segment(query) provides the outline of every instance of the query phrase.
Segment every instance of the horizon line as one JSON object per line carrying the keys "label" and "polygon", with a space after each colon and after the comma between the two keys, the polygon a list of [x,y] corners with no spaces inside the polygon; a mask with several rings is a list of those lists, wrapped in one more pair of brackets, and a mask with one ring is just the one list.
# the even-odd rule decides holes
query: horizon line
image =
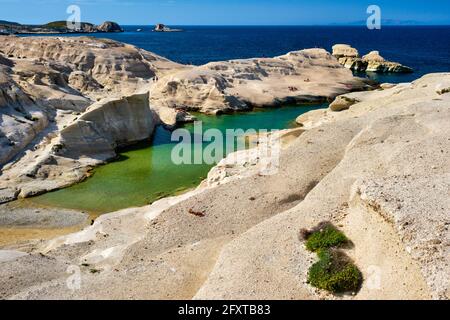
{"label": "horizon line", "polygon": [[[208,26],[212,27],[224,26],[235,27],[233,26],[240,27],[278,27],[301,26],[313,26],[336,27],[366,27],[366,24],[336,24],[333,23],[329,24],[164,24],[167,26],[176,26],[193,27]],[[450,23],[440,24],[442,23],[436,24],[428,24],[387,24],[383,27],[400,26],[404,27],[415,26],[450,26]],[[157,24],[128,24],[124,23],[124,24],[120,23],[120,25],[125,26],[153,26]]]}
{"label": "horizon line", "polygon": [[[335,24],[330,24],[165,24],[166,26],[181,27],[366,27],[366,24]],[[450,22],[445,24],[390,24],[382,25],[382,28],[393,27],[446,27],[450,26]],[[121,26],[146,26],[151,27],[157,24],[139,24],[117,23]],[[18,23],[24,26],[41,26],[47,24],[47,23],[40,24],[34,23]],[[82,23],[90,23],[94,25],[98,25],[102,23],[97,24],[85,21],[82,21]]]}
{"label": "horizon line", "polygon": [[[167,26],[190,27],[364,27],[367,25],[363,23],[355,23],[349,22],[343,23],[331,22],[329,23],[307,24],[298,24],[294,23],[290,24],[179,24],[175,23],[171,24],[163,23]],[[424,22],[419,22],[407,24],[409,23],[401,24],[403,23],[393,24],[382,24],[382,28],[391,27],[445,27],[450,26],[450,22],[443,23],[441,22],[436,23]],[[21,25],[28,26],[41,26],[52,22],[61,21],[65,20],[55,20],[50,22],[40,23],[25,23],[3,19],[0,19],[0,21],[3,21],[11,23],[17,23]],[[129,23],[123,23],[115,22],[122,26],[154,26],[158,23],[147,23],[143,24]],[[80,21],[83,23],[90,23],[96,25],[103,23],[104,22],[97,23],[85,21]],[[116,21],[110,20],[104,20],[114,22]]]}
{"label": "horizon line", "polygon": [[[336,22],[330,22],[328,23],[323,23],[313,24],[309,23],[305,24],[296,24],[298,23],[286,24],[192,24],[164,23],[165,25],[170,26],[195,27],[265,27],[310,27],[308,26],[317,27],[363,27],[367,25],[363,23],[347,22],[342,23]],[[382,27],[403,27],[426,26],[450,26],[450,22],[425,22],[415,21],[412,23],[407,23],[408,21],[404,23],[400,22],[395,24],[389,23],[382,24]],[[46,24],[57,21],[65,21],[63,20],[56,20],[48,22],[40,23],[24,23],[0,18],[0,21],[3,21],[11,23],[17,23],[22,25],[37,26],[45,25]],[[117,22],[119,25],[126,26],[153,26],[158,23],[121,23]],[[96,23],[86,21],[82,21],[82,23],[90,23],[96,25],[104,22]],[[104,20],[114,22],[113,20]]]}

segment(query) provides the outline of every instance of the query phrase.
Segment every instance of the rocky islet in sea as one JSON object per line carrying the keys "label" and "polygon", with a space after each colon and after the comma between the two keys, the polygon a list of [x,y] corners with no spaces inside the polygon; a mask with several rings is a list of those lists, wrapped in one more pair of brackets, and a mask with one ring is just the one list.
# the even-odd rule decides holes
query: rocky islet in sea
{"label": "rocky islet in sea", "polygon": [[380,55],[379,51],[373,51],[361,57],[358,50],[346,44],[338,44],[333,46],[333,54],[343,66],[356,72],[364,72],[387,73],[412,73],[413,69],[396,62],[387,61]]}

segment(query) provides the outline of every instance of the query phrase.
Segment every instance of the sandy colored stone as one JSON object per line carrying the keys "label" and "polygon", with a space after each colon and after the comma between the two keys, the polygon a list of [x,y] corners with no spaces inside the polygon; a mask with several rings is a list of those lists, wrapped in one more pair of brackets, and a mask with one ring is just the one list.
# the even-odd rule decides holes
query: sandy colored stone
{"label": "sandy colored stone", "polygon": [[82,37],[65,38],[61,37],[2,37],[0,73],[0,115],[2,122],[0,129],[0,154],[2,202],[33,196],[72,185],[85,179],[92,168],[116,157],[116,149],[151,137],[155,126],[160,123],[171,126],[195,120],[189,111],[194,110],[213,114],[238,110],[249,110],[255,106],[271,106],[289,103],[325,101],[343,93],[365,89],[371,87],[365,80],[355,77],[323,49],[304,50],[273,58],[238,60],[212,63],[197,67],[180,65],[147,51],[111,40]]}
{"label": "sandy colored stone", "polygon": [[380,55],[379,51],[372,51],[366,55],[364,55],[362,59],[366,61],[380,62],[385,62],[386,60]]}
{"label": "sandy colored stone", "polygon": [[[90,168],[113,156],[114,146],[134,141],[155,124],[152,115],[163,107],[169,119],[177,118],[178,109],[215,113],[284,101],[308,101],[339,96],[338,101],[355,101],[338,112],[327,109],[313,111],[298,118],[300,129],[284,133],[278,171],[268,175],[260,171],[268,159],[258,156],[257,150],[266,146],[263,139],[258,148],[231,155],[212,170],[207,180],[197,189],[177,197],[163,199],[147,207],[133,208],[102,216],[83,231],[22,248],[26,255],[8,251],[0,261],[0,298],[8,299],[287,299],[449,299],[449,248],[450,130],[450,95],[445,91],[450,82],[450,73],[430,74],[413,82],[366,92],[348,92],[368,86],[339,64],[331,55],[320,49],[304,50],[276,58],[252,59],[213,63],[198,67],[179,66],[132,47],[113,42],[81,38],[43,41],[43,50],[29,50],[26,46],[40,44],[28,37],[20,46],[6,45],[0,74],[3,102],[0,107],[3,124],[2,148],[7,151],[5,138],[28,131],[37,131],[14,139],[29,146],[15,151],[15,161],[3,165],[0,186],[2,200],[16,193],[23,197],[65,186],[83,179]],[[355,245],[348,253],[366,277],[361,290],[354,295],[336,297],[314,289],[306,283],[308,269],[315,261],[315,256],[307,251],[298,236],[300,229],[313,227],[327,219],[343,230]],[[98,70],[88,76],[83,66],[90,61],[78,61],[72,66],[60,66],[66,59],[87,56],[79,52],[69,56],[77,45],[100,54],[105,50],[112,53],[99,59],[93,68]],[[136,72],[124,86],[128,93],[92,103],[97,93],[85,93],[99,85],[118,91],[127,77],[124,70]],[[137,59],[110,74],[104,72],[113,58],[129,54]],[[81,290],[72,290],[68,284],[70,266],[80,268],[82,279]],[[62,77],[56,71],[66,68],[77,71],[70,82],[70,74]],[[374,287],[371,277],[374,269],[381,274],[381,281]],[[51,68],[32,59],[47,58],[55,63]],[[56,52],[63,46],[69,47],[60,61]],[[31,99],[30,88],[36,89],[36,100]],[[52,107],[56,101],[64,101],[61,108]],[[137,91],[144,82],[149,90]],[[54,108],[52,117],[45,111]],[[68,101],[78,101],[73,108]],[[35,70],[39,76],[29,78]]]}
{"label": "sandy colored stone", "polygon": [[345,97],[347,96],[338,96],[330,105],[330,109],[333,111],[340,111],[345,110],[349,108],[354,104],[358,102],[357,100],[350,98]]}
{"label": "sandy colored stone", "polygon": [[362,79],[353,77],[352,73],[339,66],[338,62],[327,52],[322,49],[310,49],[289,53],[283,56],[271,58],[245,59],[210,63],[205,65],[184,70],[167,76],[159,80],[153,88],[151,96],[151,104],[157,108],[167,107],[177,109],[199,111],[214,114],[239,110],[248,110],[254,107],[276,106],[291,103],[321,102],[331,99],[344,92],[361,90],[370,86]]}
{"label": "sandy colored stone", "polygon": [[149,138],[155,126],[160,120],[149,104],[149,91],[156,78],[185,67],[133,46],[109,40],[80,37],[69,38],[59,37],[0,37],[2,45],[0,52],[0,180],[1,202],[11,201],[18,197],[28,197],[71,185],[85,179],[90,169],[114,157],[116,148]]}
{"label": "sandy colored stone", "polygon": [[[427,75],[411,84],[398,85],[390,89],[363,93],[352,93],[360,102],[341,112],[313,112],[310,117],[314,124],[305,126],[282,150],[280,171],[273,175],[246,174],[247,168],[239,164],[227,174],[236,178],[220,180],[180,197],[165,199],[149,207],[130,209],[102,217],[92,226],[80,233],[60,238],[41,246],[41,250],[55,262],[41,264],[39,276],[28,272],[25,263],[17,271],[26,280],[17,288],[9,281],[4,287],[5,297],[25,299],[50,298],[126,298],[269,299],[448,299],[448,234],[449,142],[448,123],[450,116],[446,94],[436,100],[435,84],[448,80],[449,74]],[[335,297],[316,290],[306,284],[307,271],[316,257],[307,251],[298,236],[299,229],[313,227],[325,220],[331,221],[350,237],[355,246],[348,253],[366,277],[361,291],[354,296]],[[77,264],[88,263],[89,267],[82,267],[84,285],[80,291],[67,290],[66,277],[56,273],[62,261]],[[2,275],[12,271],[9,263],[0,267]],[[203,218],[189,214],[189,210],[205,212]],[[379,283],[371,278],[375,269],[381,276]],[[99,273],[91,274],[90,269],[99,269]],[[97,287],[108,287],[99,293]],[[44,259],[33,254],[33,259]]]}

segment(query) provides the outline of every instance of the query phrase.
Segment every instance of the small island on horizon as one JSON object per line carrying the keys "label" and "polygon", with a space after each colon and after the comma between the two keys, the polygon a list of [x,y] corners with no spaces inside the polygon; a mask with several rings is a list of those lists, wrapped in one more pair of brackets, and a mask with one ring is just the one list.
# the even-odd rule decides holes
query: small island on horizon
{"label": "small island on horizon", "polygon": [[123,28],[118,23],[110,21],[106,21],[99,25],[95,25],[91,23],[85,22],[80,22],[80,28],[74,29],[69,28],[66,21],[55,21],[40,25],[28,25],[4,20],[0,20],[0,35],[29,34],[60,34],[71,33],[75,34],[88,33],[103,33],[124,32]]}

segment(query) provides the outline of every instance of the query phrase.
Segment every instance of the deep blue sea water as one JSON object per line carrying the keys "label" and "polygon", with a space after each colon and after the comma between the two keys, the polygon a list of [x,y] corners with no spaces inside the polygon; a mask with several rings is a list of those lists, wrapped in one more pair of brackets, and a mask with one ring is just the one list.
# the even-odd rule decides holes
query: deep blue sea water
{"label": "deep blue sea water", "polygon": [[[115,34],[91,34],[96,37],[105,37],[135,45],[181,63],[198,65],[213,61],[257,57],[270,57],[284,54],[290,51],[318,47],[330,50],[335,43],[347,43],[357,48],[361,54],[365,54],[372,50],[379,50],[382,56],[389,60],[396,61],[414,68],[415,73],[408,75],[381,75],[375,76],[381,82],[402,82],[411,81],[427,73],[450,71],[450,26],[421,26],[385,27],[380,30],[369,30],[365,27],[355,26],[351,27],[339,26],[244,26],[225,27],[221,26],[180,26],[185,32],[177,33],[159,33],[151,32],[153,26],[123,26],[126,32]],[[135,32],[140,27],[144,32]]]}

